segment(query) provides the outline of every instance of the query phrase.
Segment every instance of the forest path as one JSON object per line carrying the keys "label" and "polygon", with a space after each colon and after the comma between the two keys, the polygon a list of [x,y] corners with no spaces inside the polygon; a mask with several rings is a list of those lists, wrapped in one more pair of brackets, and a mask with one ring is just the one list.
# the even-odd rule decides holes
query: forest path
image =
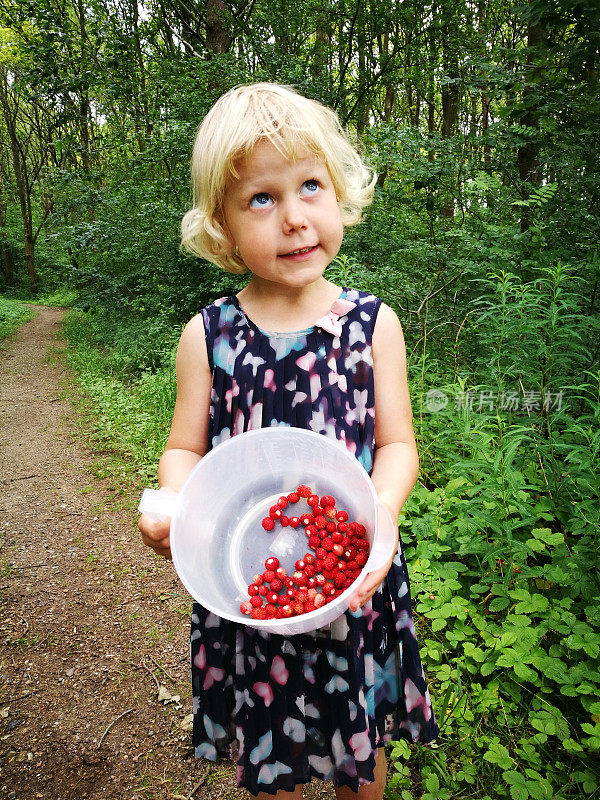
{"label": "forest path", "polygon": [[[142,545],[135,523],[138,490],[97,477],[97,462],[79,437],[77,412],[67,398],[76,393],[64,364],[65,343],[60,337],[63,310],[36,306],[37,315],[0,347],[0,797],[15,800],[139,800],[238,799],[249,795],[235,786],[235,766],[229,762],[195,761],[191,747],[191,733],[183,727],[191,711],[188,647],[190,600],[171,566]],[[314,800],[333,796],[330,785],[313,782],[305,794]],[[157,682],[166,689],[165,699],[158,701]]]}

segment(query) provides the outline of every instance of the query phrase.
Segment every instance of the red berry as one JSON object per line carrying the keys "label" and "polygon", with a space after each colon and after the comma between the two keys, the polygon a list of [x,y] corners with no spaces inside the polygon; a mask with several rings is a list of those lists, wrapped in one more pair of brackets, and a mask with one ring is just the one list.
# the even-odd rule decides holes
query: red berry
{"label": "red berry", "polygon": [[318,504],[319,500],[319,496],[312,494],[311,495],[307,497],[307,502],[310,506],[314,506]]}
{"label": "red berry", "polygon": [[314,535],[317,534],[317,528],[313,525],[307,525],[305,528],[305,534],[309,537]]}
{"label": "red berry", "polygon": [[348,520],[348,516],[347,512],[343,510],[339,510],[336,515],[336,519],[340,522],[344,523]]}
{"label": "red berry", "polygon": [[330,506],[335,506],[335,500],[332,496],[328,495],[326,495],[320,498],[320,505],[325,508],[325,507]]}
{"label": "red berry", "polygon": [[322,546],[317,548],[315,552],[316,556],[318,559],[322,559],[326,557],[327,553],[327,552]]}
{"label": "red berry", "polygon": [[329,506],[331,507],[325,507],[324,511],[324,515],[330,520],[334,520],[336,517],[336,511],[335,507]]}
{"label": "red berry", "polygon": [[283,527],[287,527],[289,523],[289,519],[287,516],[283,515],[282,515],[280,519],[280,522]]}
{"label": "red berry", "polygon": [[293,605],[294,612],[296,615],[300,615],[304,613],[305,611],[304,604],[300,602],[296,601]]}
{"label": "red berry", "polygon": [[258,595],[258,587],[257,585],[253,583],[248,586],[248,593],[250,596],[254,596]]}
{"label": "red berry", "polygon": [[322,515],[324,514],[324,510],[323,509],[320,505],[317,505],[313,507],[312,512],[314,516]]}
{"label": "red berry", "polygon": [[315,567],[316,572],[319,573],[323,568],[324,564],[323,559],[319,558],[317,558],[314,565]]}
{"label": "red berry", "polygon": [[246,615],[250,615],[252,611],[253,607],[250,601],[245,601],[241,603],[240,608],[241,612]]}
{"label": "red berry", "polygon": [[252,606],[257,607],[263,606],[262,605],[262,598],[258,596],[254,596],[250,598],[250,602]]}
{"label": "red berry", "polygon": [[267,618],[275,618],[277,614],[277,609],[273,604],[268,604],[264,606],[264,609],[267,615]]}
{"label": "red berry", "polygon": [[270,517],[265,517],[262,521],[262,527],[267,531],[272,531],[274,528],[274,520]]}
{"label": "red berry", "polygon": [[317,528],[318,529],[322,529],[326,527],[327,521],[325,517],[321,515],[317,515],[315,519],[314,523]]}
{"label": "red berry", "polygon": [[337,525],[337,529],[340,533],[345,534],[348,530],[348,526],[346,522],[339,522]]}
{"label": "red berry", "polygon": [[337,563],[337,559],[333,554],[329,554],[324,560],[324,565],[325,569],[330,570],[331,570],[335,567]]}
{"label": "red berry", "polygon": [[300,524],[300,518],[296,516],[294,516],[289,518],[289,525],[293,528],[297,528]]}
{"label": "red berry", "polygon": [[362,551],[358,553],[357,554],[355,558],[356,562],[358,565],[363,566],[367,563],[368,557],[368,553],[364,551]]}
{"label": "red berry", "polygon": [[326,598],[321,594],[317,594],[314,599],[314,604],[315,608],[319,608],[323,606],[326,602]]}
{"label": "red berry", "polygon": [[259,574],[256,574],[253,579],[253,583],[257,585],[261,585],[263,582],[263,576]]}
{"label": "red berry", "polygon": [[358,533],[357,528],[358,523],[351,521],[348,525],[349,529],[351,533]]}
{"label": "red berry", "polygon": [[363,538],[362,538],[358,540],[357,539],[356,546],[358,550],[368,551],[369,549],[369,544],[367,540]]}
{"label": "red berry", "polygon": [[302,586],[306,585],[307,577],[303,571],[298,570],[293,573],[293,580],[298,586]]}
{"label": "red berry", "polygon": [[263,577],[264,581],[269,583],[272,582],[275,577],[275,575],[274,571],[270,570],[265,570],[263,573]]}
{"label": "red berry", "polygon": [[286,605],[289,601],[289,596],[285,593],[279,596],[278,595],[277,601],[278,605],[282,606]]}
{"label": "red berry", "polygon": [[299,590],[296,597],[297,601],[302,603],[306,603],[308,599],[308,594],[307,590]]}
{"label": "red berry", "polygon": [[326,582],[326,580],[323,574],[321,573],[317,573],[319,574],[316,574],[315,578],[317,585],[323,587]]}
{"label": "red berry", "polygon": [[343,552],[343,548],[341,544],[335,543],[334,545],[333,543],[332,551],[338,556],[342,556]]}
{"label": "red berry", "polygon": [[347,570],[347,565],[345,561],[341,560],[336,565],[338,570],[344,572]]}
{"label": "red berry", "polygon": [[316,558],[314,554],[310,553],[306,553],[304,557],[304,560],[307,565],[313,565],[315,562]]}
{"label": "red berry", "polygon": [[277,593],[278,592],[283,588],[283,581],[278,578],[274,577],[272,581],[271,582],[270,587],[273,591]]}
{"label": "red berry", "polygon": [[312,524],[314,521],[314,515],[310,513],[306,513],[306,514],[301,515],[300,519],[301,519],[302,524],[306,526]]}
{"label": "red berry", "polygon": [[317,549],[320,545],[320,541],[319,537],[315,535],[316,536],[311,536],[308,541],[309,546],[313,549]]}
{"label": "red berry", "polygon": [[352,546],[348,546],[344,551],[344,557],[348,560],[352,560],[355,556],[357,552],[356,548]]}
{"label": "red berry", "polygon": [[334,544],[330,538],[328,537],[327,537],[322,540],[321,545],[323,549],[327,551],[331,551],[333,548]]}
{"label": "red berry", "polygon": [[287,576],[283,579],[283,585],[287,588],[289,588],[293,586],[293,582],[291,577]]}
{"label": "red berry", "polygon": [[263,597],[267,595],[268,591],[267,585],[263,584],[258,587],[258,594]]}
{"label": "red berry", "polygon": [[275,505],[269,508],[269,515],[273,520],[278,519],[281,517],[282,513],[281,509],[279,506]]}
{"label": "red berry", "polygon": [[333,534],[334,532],[341,537],[341,534],[338,534],[336,530],[336,524],[331,521],[330,521],[326,523],[325,529],[328,533]]}
{"label": "red berry", "polygon": [[287,495],[287,499],[290,503],[294,504],[298,502],[300,498],[300,496],[298,492],[293,492]]}
{"label": "red berry", "polygon": [[286,571],[283,567],[279,566],[275,569],[275,573],[276,577],[282,580],[287,576],[287,572]]}
{"label": "red berry", "polygon": [[309,600],[305,603],[304,607],[304,611],[305,613],[309,613],[314,610],[315,610],[315,603]]}
{"label": "red berry", "polygon": [[317,586],[317,583],[315,577],[310,577],[307,579],[307,583],[306,585],[308,589],[309,589],[313,588]]}
{"label": "red berry", "polygon": [[291,605],[287,604],[281,608],[281,617],[284,618],[288,618],[292,616],[293,614],[293,609]]}
{"label": "red berry", "polygon": [[291,587],[287,589],[285,594],[286,594],[289,599],[294,599],[296,596],[297,590],[295,587]]}
{"label": "red berry", "polygon": [[251,613],[251,617],[254,619],[267,619],[267,614],[264,608],[260,607],[262,608],[255,608]]}
{"label": "red berry", "polygon": [[366,532],[366,530],[365,526],[359,523],[356,523],[356,533],[363,537]]}
{"label": "red berry", "polygon": [[302,497],[307,498],[312,495],[312,491],[309,486],[301,485],[297,487],[297,492],[300,497]]}
{"label": "red berry", "polygon": [[323,594],[327,596],[328,595],[333,595],[333,594],[335,590],[335,585],[328,581],[323,585]]}
{"label": "red berry", "polygon": [[340,571],[336,571],[334,574],[334,583],[336,587],[337,588],[341,588],[344,583],[346,579],[344,574]]}
{"label": "red berry", "polygon": [[279,560],[275,557],[270,557],[265,560],[265,566],[267,570],[276,570],[280,565]]}
{"label": "red berry", "polygon": [[340,544],[343,540],[343,535],[337,531],[333,530],[335,531],[331,532],[331,537],[332,541],[336,544]]}
{"label": "red berry", "polygon": [[314,565],[307,564],[304,569],[305,575],[306,573],[307,578],[309,578],[313,577],[315,573],[315,569]]}
{"label": "red berry", "polygon": [[288,504],[288,498],[284,496],[280,496],[277,501],[277,505],[280,509],[284,509]]}
{"label": "red berry", "polygon": [[278,595],[276,591],[271,591],[266,595],[266,599],[268,604],[273,605],[277,604],[278,600]]}
{"label": "red berry", "polygon": [[295,569],[300,571],[304,570],[305,566],[305,562],[300,559],[295,562]]}

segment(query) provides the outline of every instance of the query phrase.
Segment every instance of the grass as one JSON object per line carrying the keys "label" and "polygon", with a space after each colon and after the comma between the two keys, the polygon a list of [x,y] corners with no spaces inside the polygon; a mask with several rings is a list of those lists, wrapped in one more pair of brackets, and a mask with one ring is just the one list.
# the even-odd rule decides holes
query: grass
{"label": "grass", "polygon": [[10,336],[23,324],[34,316],[35,312],[22,302],[12,299],[0,296],[0,340],[4,339]]}

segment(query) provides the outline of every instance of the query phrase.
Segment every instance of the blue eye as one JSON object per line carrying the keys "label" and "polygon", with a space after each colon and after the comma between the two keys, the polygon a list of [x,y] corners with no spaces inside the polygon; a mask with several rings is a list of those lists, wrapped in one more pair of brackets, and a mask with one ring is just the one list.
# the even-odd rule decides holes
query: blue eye
{"label": "blue eye", "polygon": [[269,194],[265,193],[258,193],[251,198],[250,203],[250,207],[255,208],[264,208],[270,206],[272,203],[272,199]]}
{"label": "blue eye", "polygon": [[319,191],[319,182],[315,179],[309,179],[303,183],[301,193],[305,195],[311,196],[315,194]]}

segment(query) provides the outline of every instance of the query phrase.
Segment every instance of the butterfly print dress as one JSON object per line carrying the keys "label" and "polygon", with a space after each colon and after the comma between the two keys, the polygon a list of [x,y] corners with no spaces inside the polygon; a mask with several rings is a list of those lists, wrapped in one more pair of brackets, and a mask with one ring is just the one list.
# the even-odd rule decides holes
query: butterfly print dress
{"label": "butterfly print dress", "polygon": [[[194,720],[193,741],[196,756],[212,760],[225,756],[237,760],[237,783],[252,794],[290,791],[314,777],[356,790],[374,780],[375,749],[396,738],[429,743],[439,733],[421,663],[412,614],[407,568],[401,543],[386,580],[364,607],[344,614],[328,626],[306,634],[285,637],[219,618],[195,602],[193,608],[191,634],[192,683]],[[236,296],[221,298],[202,310],[212,381],[208,442],[209,449],[230,437],[252,429],[279,425],[305,428],[342,441],[370,474],[374,450],[374,393],[371,346],[373,329],[381,301],[368,293],[344,289],[329,313],[309,329],[291,333],[271,333],[260,330],[244,313]]]}

